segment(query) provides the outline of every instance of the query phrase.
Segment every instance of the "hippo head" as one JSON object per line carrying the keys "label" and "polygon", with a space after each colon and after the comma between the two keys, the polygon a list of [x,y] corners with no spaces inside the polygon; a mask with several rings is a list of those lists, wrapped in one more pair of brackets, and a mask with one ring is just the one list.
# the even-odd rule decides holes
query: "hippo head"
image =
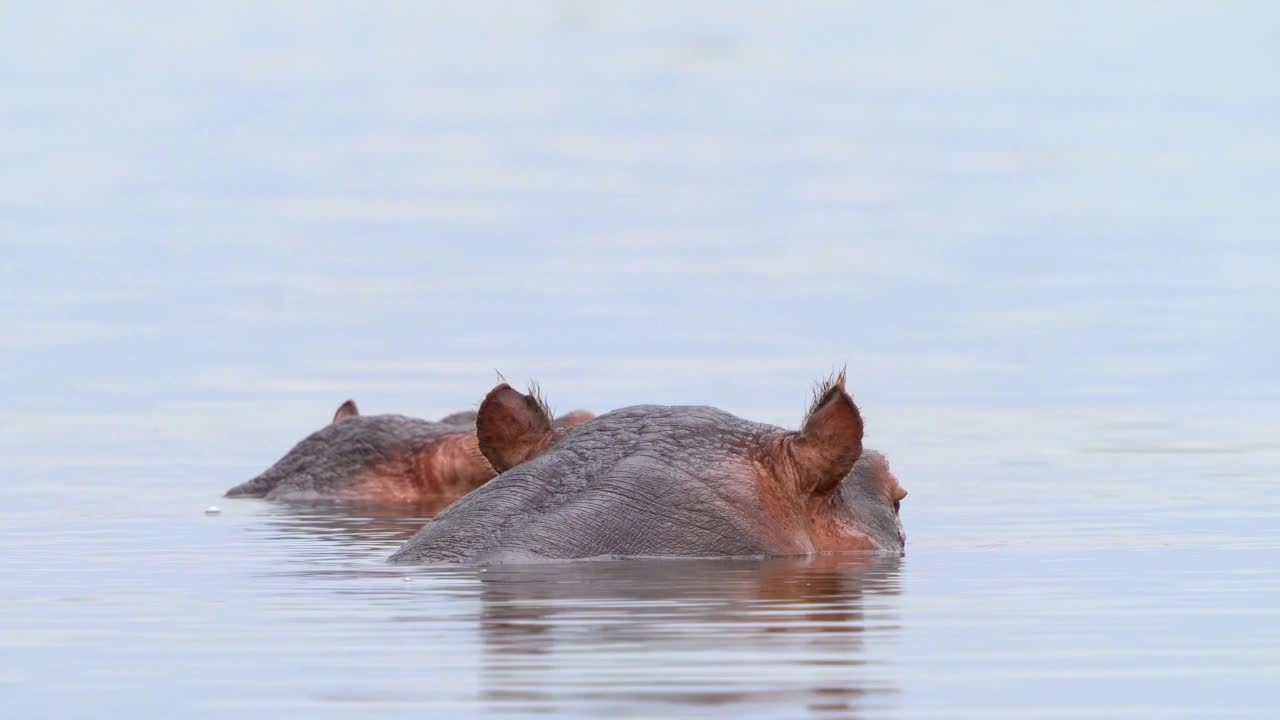
{"label": "hippo head", "polygon": [[571,428],[556,428],[536,394],[523,395],[502,383],[482,402],[476,422],[479,449],[501,475],[442,513],[392,558],[401,561],[476,560],[490,561],[623,555],[727,556],[732,555],[792,555],[848,550],[902,551],[906,539],[897,515],[904,492],[881,454],[862,449],[863,421],[840,373],[820,384],[800,430],[793,431],[745,420],[713,408],[692,406],[636,406],[613,411]]}
{"label": "hippo head", "polygon": [[489,480],[496,474],[478,450],[474,429],[474,413],[455,413],[438,423],[394,414],[362,416],[353,400],[347,400],[338,407],[330,423],[298,442],[287,454],[260,475],[227,491],[226,497],[261,497],[280,500],[306,500],[335,499],[401,503],[425,499],[453,500]]}

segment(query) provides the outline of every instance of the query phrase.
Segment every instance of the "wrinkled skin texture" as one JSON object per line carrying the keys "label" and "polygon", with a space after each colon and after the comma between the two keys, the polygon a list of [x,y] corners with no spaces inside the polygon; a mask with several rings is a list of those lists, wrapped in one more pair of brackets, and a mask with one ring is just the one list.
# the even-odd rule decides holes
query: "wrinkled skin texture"
{"label": "wrinkled skin texture", "polygon": [[[610,556],[741,556],[796,555],[845,550],[902,551],[905,541],[895,506],[904,494],[880,453],[861,453],[861,422],[820,442],[813,440],[831,427],[827,405],[818,405],[801,433],[749,421],[710,407],[636,406],[615,411],[536,443],[536,456],[511,468],[436,517],[390,559],[396,562],[518,562]],[[840,377],[839,398],[830,390],[832,408],[844,400],[857,416]],[[806,463],[839,473],[828,479],[800,467]],[[485,438],[486,407],[501,387],[482,406],[478,423]],[[857,446],[850,452],[852,434],[856,430]]]}
{"label": "wrinkled skin texture", "polygon": [[449,501],[462,496],[493,478],[497,474],[478,450],[474,425],[476,412],[466,411],[452,414],[436,422],[394,414],[361,416],[350,401],[341,405],[332,423],[299,442],[280,460],[256,478],[228,490],[226,497],[259,497],[274,500],[356,500],[377,503],[412,503]]}

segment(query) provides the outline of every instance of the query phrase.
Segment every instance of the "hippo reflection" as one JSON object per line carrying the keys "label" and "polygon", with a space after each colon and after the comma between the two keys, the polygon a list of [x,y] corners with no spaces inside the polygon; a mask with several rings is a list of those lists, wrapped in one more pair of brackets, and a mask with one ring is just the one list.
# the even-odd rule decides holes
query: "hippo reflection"
{"label": "hippo reflection", "polygon": [[[480,627],[485,647],[481,678],[483,697],[500,714],[560,713],[608,717],[622,715],[689,717],[709,712],[716,717],[793,715],[803,707],[814,718],[861,716],[859,712],[891,703],[898,690],[890,674],[868,664],[898,634],[901,556],[883,552],[753,560],[717,559],[618,561],[493,566],[476,573],[482,604]],[[769,663],[754,663],[750,658],[769,658]]]}
{"label": "hippo reflection", "polygon": [[544,405],[534,395],[523,395],[503,383],[489,393],[476,419],[479,449],[501,475],[440,514],[391,558],[394,562],[508,562],[612,556],[745,556],[796,555],[849,550],[902,551],[906,539],[899,518],[900,502],[905,495],[881,453],[862,451],[863,421],[840,373],[820,385],[799,432],[748,421],[713,408],[690,406],[635,406],[611,412],[572,428],[556,428]]}
{"label": "hippo reflection", "polygon": [[[450,502],[492,479],[497,474],[479,450],[475,430],[475,411],[456,412],[436,422],[393,414],[361,416],[355,403],[349,399],[338,408],[330,424],[299,442],[284,457],[260,475],[227,491],[226,497],[262,497],[274,500],[336,499],[386,503]],[[557,425],[570,425],[591,417],[589,412],[578,410],[557,421]]]}

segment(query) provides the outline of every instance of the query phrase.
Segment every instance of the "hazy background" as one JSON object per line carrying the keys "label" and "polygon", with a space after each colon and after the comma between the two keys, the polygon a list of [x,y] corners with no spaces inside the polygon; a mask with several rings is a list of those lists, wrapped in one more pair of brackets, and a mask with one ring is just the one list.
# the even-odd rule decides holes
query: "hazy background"
{"label": "hazy background", "polygon": [[[1238,590],[1203,605],[1260,613],[1232,631],[1209,623],[1179,638],[1189,659],[1212,637],[1246,701],[1278,658],[1233,654],[1246,639],[1275,638],[1275,576],[1280,284],[1280,57],[1275,6],[1265,3],[607,3],[214,3],[102,3],[4,3],[0,16],[0,499],[23,567],[9,592],[36,617],[52,566],[74,578],[83,555],[168,552],[177,586],[196,557],[177,540],[187,530],[131,527],[140,512],[205,524],[198,512],[324,422],[350,396],[366,411],[435,416],[477,404],[500,370],[513,380],[539,379],[557,411],[648,403],[706,404],[794,428],[814,380],[843,363],[868,421],[868,445],[887,451],[910,494],[903,511],[910,540],[902,628],[912,631],[911,599],[948,617],[937,572],[1013,566],[999,556],[930,556],[930,552],[1045,553],[1027,564],[1077,551],[1255,551],[1211,557],[1196,568],[1236,567],[1228,583],[1210,574],[1196,587]],[[973,663],[973,654],[935,654],[925,635],[897,666],[906,709],[954,707],[954,697],[911,695],[946,672],[914,674],[913,661]],[[1120,562],[1101,589],[1141,567],[1183,568],[1185,557]],[[183,602],[167,596],[146,600],[147,612],[176,613]],[[1116,592],[1164,587],[1174,603],[1186,585],[1167,579]],[[1193,717],[1202,699],[1164,695]],[[5,678],[39,690],[38,678],[12,669]],[[1159,659],[1109,655],[1122,666]],[[1167,627],[1125,641],[1130,650]]]}

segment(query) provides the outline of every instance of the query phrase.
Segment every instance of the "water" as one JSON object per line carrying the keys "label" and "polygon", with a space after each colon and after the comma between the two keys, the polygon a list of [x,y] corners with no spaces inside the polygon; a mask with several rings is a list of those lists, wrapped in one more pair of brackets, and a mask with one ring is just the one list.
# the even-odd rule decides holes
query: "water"
{"label": "water", "polygon": [[[13,716],[428,716],[529,715],[719,717],[1275,717],[1280,658],[1278,313],[1277,186],[1280,173],[1274,8],[1236,4],[1109,8],[1068,5],[744,8],[736,4],[564,4],[513,11],[495,7],[289,5],[6,7],[0,27],[0,398],[0,698]],[[887,451],[906,488],[904,558],[596,563],[489,571],[390,567],[382,560],[424,521],[415,511],[223,501],[220,492],[261,470],[353,396],[365,411],[436,416],[475,405],[500,371],[541,381],[556,409],[697,402],[794,428],[813,380],[844,361],[868,423],[868,446]]]}

